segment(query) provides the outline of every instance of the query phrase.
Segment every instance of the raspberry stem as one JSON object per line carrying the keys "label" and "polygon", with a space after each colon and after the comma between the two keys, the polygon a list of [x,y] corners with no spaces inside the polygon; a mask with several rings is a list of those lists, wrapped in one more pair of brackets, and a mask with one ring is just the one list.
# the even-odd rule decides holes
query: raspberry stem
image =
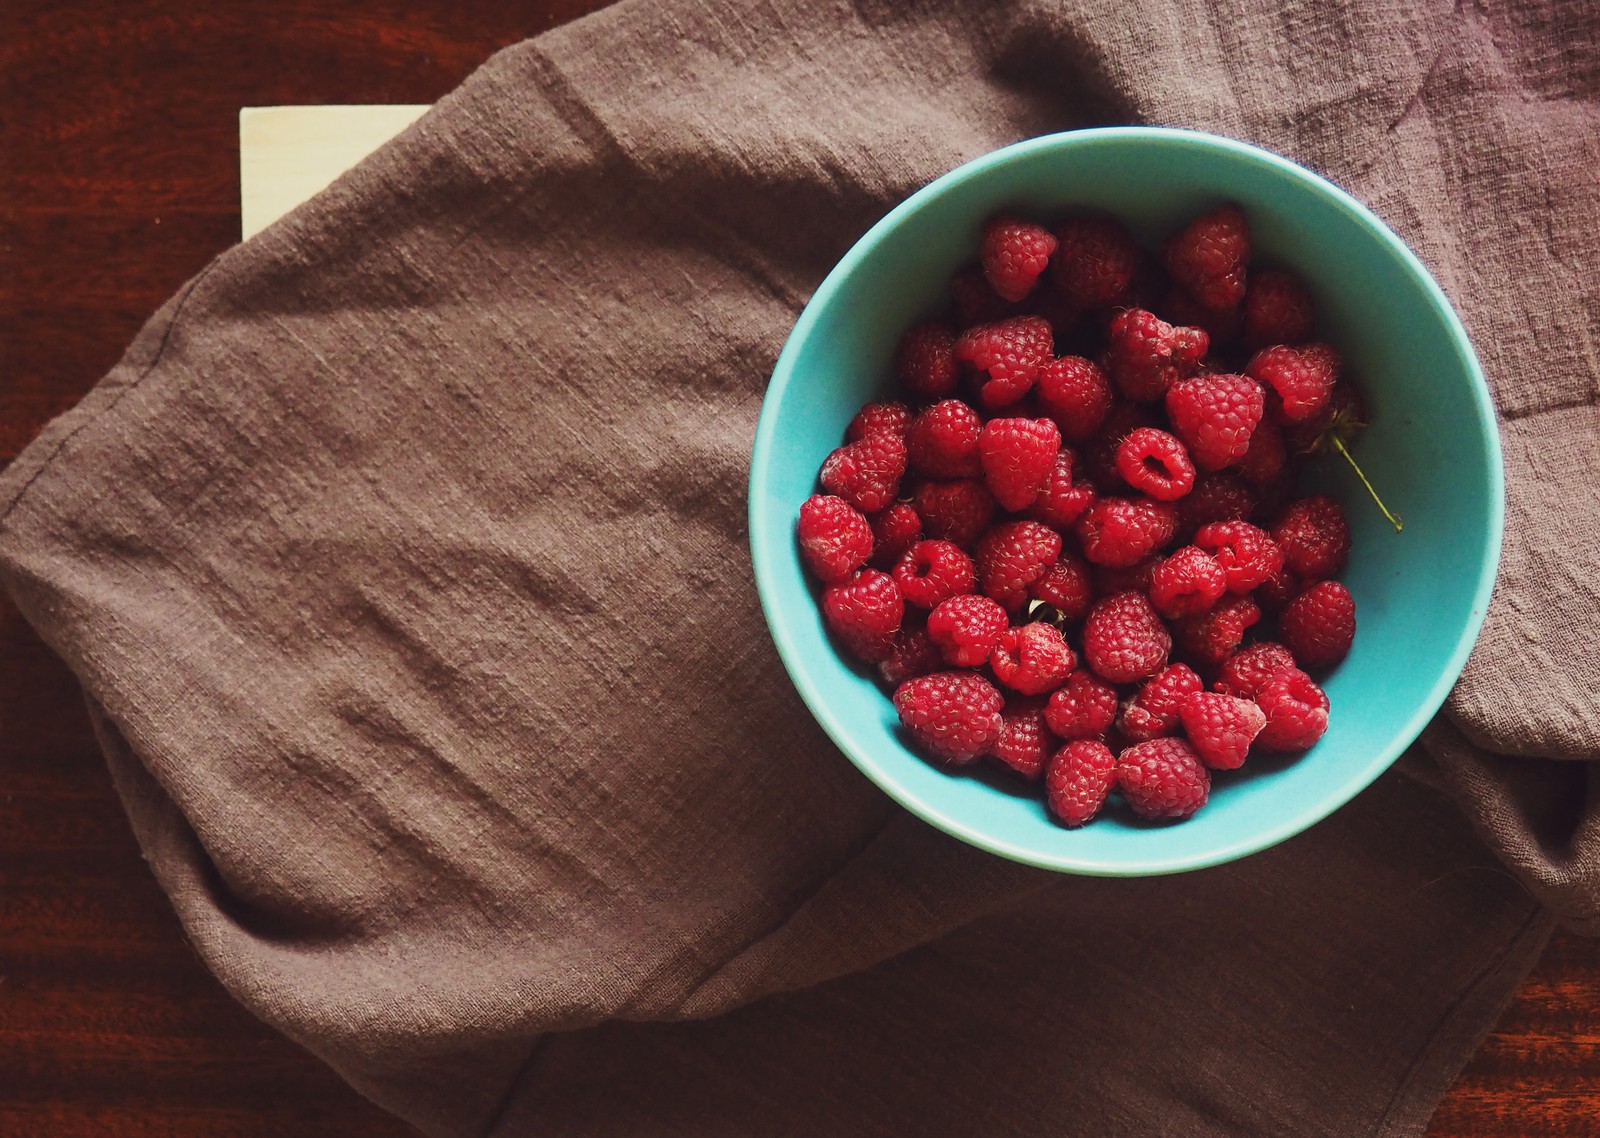
{"label": "raspberry stem", "polygon": [[1332,445],[1349,464],[1379,509],[1394,528],[1397,533],[1403,531],[1402,521],[1387,508],[1368,479],[1342,441],[1337,435],[1329,435]]}

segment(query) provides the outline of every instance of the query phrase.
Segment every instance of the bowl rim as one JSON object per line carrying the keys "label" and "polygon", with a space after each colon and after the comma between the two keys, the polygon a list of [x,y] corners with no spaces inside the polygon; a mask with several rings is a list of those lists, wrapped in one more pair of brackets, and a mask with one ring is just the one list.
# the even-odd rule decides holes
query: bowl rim
{"label": "bowl rim", "polygon": [[[1414,742],[1441,707],[1459,677],[1483,625],[1498,573],[1503,538],[1505,489],[1498,419],[1481,366],[1466,330],[1438,283],[1408,246],[1368,208],[1331,181],[1278,154],[1225,136],[1171,127],[1123,126],[1081,129],[1038,136],[991,151],[950,170],[901,201],[861,236],[820,283],[788,334],[765,391],[754,440],[746,489],[750,548],[757,593],[771,639],[792,682],[815,719],[840,751],[881,790],[910,812],[954,837],[1007,859],[1055,871],[1091,876],[1131,877],[1162,875],[1212,867],[1267,849],[1317,824],[1374,782]],[[1129,862],[1043,854],[975,829],[907,792],[868,755],[860,754],[780,627],[776,601],[767,585],[776,568],[759,536],[775,523],[755,489],[765,481],[775,455],[777,398],[790,383],[801,344],[843,283],[891,231],[930,200],[1001,165],[1027,159],[1038,152],[1107,141],[1152,141],[1224,152],[1271,169],[1326,196],[1384,243],[1415,280],[1451,335],[1470,381],[1473,409],[1489,455],[1489,526],[1469,615],[1444,668],[1406,723],[1334,794],[1281,816],[1247,837],[1200,854]]]}

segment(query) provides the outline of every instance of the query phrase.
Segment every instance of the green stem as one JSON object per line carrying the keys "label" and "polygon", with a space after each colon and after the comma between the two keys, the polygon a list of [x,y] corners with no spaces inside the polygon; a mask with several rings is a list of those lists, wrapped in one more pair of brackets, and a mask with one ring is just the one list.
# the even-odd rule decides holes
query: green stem
{"label": "green stem", "polygon": [[1403,531],[1403,524],[1384,504],[1372,485],[1338,436],[1330,436],[1332,445],[1347,461],[1367,490],[1372,499],[1397,533]]}

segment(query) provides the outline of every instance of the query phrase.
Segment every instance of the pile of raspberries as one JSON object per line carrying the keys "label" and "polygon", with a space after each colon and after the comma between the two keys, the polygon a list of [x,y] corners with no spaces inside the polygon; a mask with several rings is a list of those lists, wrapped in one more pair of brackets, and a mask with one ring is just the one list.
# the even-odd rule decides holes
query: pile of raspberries
{"label": "pile of raspberries", "polygon": [[899,397],[863,406],[819,471],[822,490],[800,507],[797,536],[804,563],[822,586],[821,613],[840,650],[877,670],[915,747],[948,768],[989,759],[1042,786],[1052,814],[1067,827],[1089,822],[1114,792],[1142,819],[1186,819],[1208,800],[1212,770],[1238,769],[1252,751],[1303,752],[1325,733],[1330,703],[1313,677],[1341,661],[1354,640],[1354,600],[1339,580],[1352,544],[1341,504],[1327,496],[1293,497],[1293,458],[1313,451],[1334,425],[1359,419],[1359,402],[1332,347],[1314,340],[1311,296],[1292,274],[1249,267],[1250,231],[1242,211],[1228,203],[1192,221],[1151,258],[1117,219],[1080,214],[1050,228],[1011,216],[994,217],[983,229],[979,263],[953,278],[950,316],[906,331],[894,364]]}

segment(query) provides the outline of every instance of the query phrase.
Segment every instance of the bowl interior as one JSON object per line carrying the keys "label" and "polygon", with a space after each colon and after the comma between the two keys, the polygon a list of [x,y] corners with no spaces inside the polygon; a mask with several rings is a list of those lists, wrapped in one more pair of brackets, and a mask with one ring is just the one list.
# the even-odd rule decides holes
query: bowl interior
{"label": "bowl interior", "polygon": [[[1503,496],[1497,431],[1487,392],[1466,336],[1441,293],[1405,247],[1367,211],[1334,187],[1280,158],[1226,139],[1152,128],[1114,128],[1051,136],[1010,147],[954,171],[904,202],[856,245],[818,290],[791,335],[772,378],[757,435],[750,486],[752,552],[761,599],[778,649],[801,695],[836,743],[867,774],[923,819],[996,853],[1053,869],[1104,875],[1142,875],[1203,867],[1262,849],[1315,823],[1375,779],[1421,731],[1458,675],[1482,620],[1498,561]],[[1125,220],[1149,250],[1187,219],[1227,199],[1244,207],[1254,234],[1253,264],[1289,268],[1308,283],[1316,303],[1319,335],[1336,346],[1369,405],[1372,423],[1353,450],[1406,528],[1395,534],[1342,464],[1318,458],[1307,489],[1326,489],[1345,502],[1355,542],[1346,582],[1358,604],[1358,632],[1353,651],[1325,684],[1334,712],[1327,736],[1303,757],[1252,760],[1242,770],[1215,776],[1210,805],[1181,825],[1149,826],[1118,810],[1075,832],[1053,824],[1040,797],[1003,777],[944,773],[906,748],[889,698],[867,672],[843,661],[826,634],[792,534],[799,506],[814,489],[818,468],[861,403],[888,390],[892,356],[901,331],[944,305],[951,272],[973,258],[982,221],[1002,207],[1046,218],[1077,208],[1108,211]]]}

